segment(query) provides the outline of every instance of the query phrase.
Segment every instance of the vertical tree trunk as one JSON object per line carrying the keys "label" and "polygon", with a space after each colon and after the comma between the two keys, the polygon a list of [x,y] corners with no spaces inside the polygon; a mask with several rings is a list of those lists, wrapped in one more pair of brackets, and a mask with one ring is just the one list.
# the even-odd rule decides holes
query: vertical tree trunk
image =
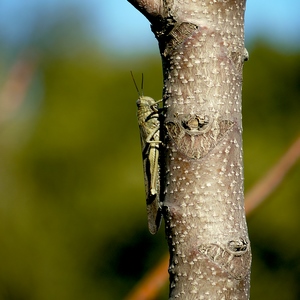
{"label": "vertical tree trunk", "polygon": [[158,40],[162,59],[164,76],[164,119],[161,125],[164,147],[161,156],[161,193],[163,211],[170,254],[170,299],[249,299],[249,290],[251,253],[244,210],[243,179],[241,104],[242,72],[243,62],[248,59],[244,44],[244,22],[245,0],[127,0],[147,17],[151,24],[151,28]]}

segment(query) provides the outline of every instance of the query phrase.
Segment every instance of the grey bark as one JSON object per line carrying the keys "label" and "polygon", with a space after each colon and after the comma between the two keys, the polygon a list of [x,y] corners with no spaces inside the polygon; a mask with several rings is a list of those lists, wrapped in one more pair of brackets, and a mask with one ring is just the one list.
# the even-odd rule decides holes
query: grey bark
{"label": "grey bark", "polygon": [[244,22],[245,0],[127,0],[146,16],[158,41],[162,59],[164,83],[163,99],[164,105],[163,118],[161,126],[163,145],[161,152],[161,189],[162,209],[165,220],[167,237],[170,254],[170,299],[249,299],[251,253],[244,208],[241,105],[242,71],[244,61],[249,58],[244,45]]}

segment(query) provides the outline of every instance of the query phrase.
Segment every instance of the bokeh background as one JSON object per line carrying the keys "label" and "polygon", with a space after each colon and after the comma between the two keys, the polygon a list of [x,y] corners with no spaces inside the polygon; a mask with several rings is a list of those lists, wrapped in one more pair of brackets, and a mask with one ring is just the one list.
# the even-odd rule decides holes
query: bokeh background
{"label": "bokeh background", "polygon": [[[143,72],[145,94],[160,100],[162,87],[161,65],[157,44],[146,19],[126,1],[68,0],[0,0],[0,300],[105,299],[123,299],[138,280],[160,260],[167,250],[163,229],[154,237],[149,234],[147,228],[141,152],[135,105],[137,94],[130,76],[130,69],[135,73],[138,82]],[[245,170],[245,186],[246,192],[272,167],[300,133],[300,2],[296,0],[276,0],[270,1],[248,0],[246,16],[246,44],[251,57],[244,67],[243,107]],[[248,221],[253,254],[251,299],[293,300],[300,299],[300,167],[298,162],[279,187],[251,216]],[[167,299],[168,288],[166,284],[158,299]]]}

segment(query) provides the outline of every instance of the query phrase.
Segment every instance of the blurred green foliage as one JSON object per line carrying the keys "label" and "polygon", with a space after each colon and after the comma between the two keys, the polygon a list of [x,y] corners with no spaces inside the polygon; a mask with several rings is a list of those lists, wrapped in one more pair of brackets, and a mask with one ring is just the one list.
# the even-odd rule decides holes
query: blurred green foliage
{"label": "blurred green foliage", "polygon": [[[145,73],[145,93],[157,99],[161,96],[162,79],[159,55],[126,59],[126,63],[118,58],[112,59],[106,52],[87,46],[84,50],[66,53],[43,48],[39,54],[38,65],[23,103],[11,118],[0,124],[0,300],[105,299],[122,299],[133,286],[168,250],[162,229],[154,238],[147,231],[144,188],[139,136],[135,115],[137,94],[131,79],[128,66],[132,64],[136,79],[139,83],[141,73]],[[299,134],[300,88],[300,54],[282,54],[258,42],[250,51],[250,62],[246,63],[244,71],[243,108],[245,171],[246,191],[274,164]],[[295,300],[300,298],[300,243],[298,238],[300,213],[299,162],[289,174],[279,188],[253,215],[249,221],[249,228],[253,252],[252,287],[252,299],[278,299]],[[1,84],[5,81],[7,70],[2,67]],[[160,299],[166,299],[167,291],[166,287]]]}
{"label": "blurred green foliage", "polygon": [[[258,42],[253,48],[250,54],[250,61],[245,65],[244,72],[243,120],[244,136],[245,187],[246,191],[275,164],[291,143],[299,136],[300,130],[299,116],[300,108],[300,54],[282,54]],[[253,257],[251,288],[251,299],[300,299],[300,243],[297,237],[300,229],[300,188],[299,184],[300,172],[299,162],[297,162],[276,191],[266,199],[265,203],[257,209],[248,221],[249,232],[252,245]]]}
{"label": "blurred green foliage", "polygon": [[[35,105],[27,98],[14,118],[0,125],[1,142],[0,157],[1,168],[0,237],[0,299],[120,299],[127,291],[167,248],[162,232],[154,239],[147,231],[144,189],[139,134],[135,115],[137,94],[128,70],[107,63],[100,53],[87,53],[71,57],[46,56],[41,60],[36,76],[43,78],[36,83],[42,85],[42,99]],[[145,74],[160,74],[160,66],[151,67],[151,58],[146,63]],[[28,110],[35,110],[30,118],[21,116]],[[155,94],[150,88],[150,82],[145,81],[146,91]],[[152,82],[152,90],[156,87]]]}

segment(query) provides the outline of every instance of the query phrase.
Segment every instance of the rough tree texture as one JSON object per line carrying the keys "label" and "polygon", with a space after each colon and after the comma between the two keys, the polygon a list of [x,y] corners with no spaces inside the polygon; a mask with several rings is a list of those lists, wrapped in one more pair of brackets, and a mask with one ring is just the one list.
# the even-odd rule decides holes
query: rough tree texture
{"label": "rough tree texture", "polygon": [[163,208],[170,254],[170,299],[249,299],[249,290],[251,253],[244,210],[241,106],[242,66],[248,55],[244,47],[244,22],[245,0],[130,0],[128,1],[144,14],[151,23],[151,28],[158,40],[163,64],[164,80],[164,119],[161,127],[164,146],[161,159],[162,171],[161,177]]}

